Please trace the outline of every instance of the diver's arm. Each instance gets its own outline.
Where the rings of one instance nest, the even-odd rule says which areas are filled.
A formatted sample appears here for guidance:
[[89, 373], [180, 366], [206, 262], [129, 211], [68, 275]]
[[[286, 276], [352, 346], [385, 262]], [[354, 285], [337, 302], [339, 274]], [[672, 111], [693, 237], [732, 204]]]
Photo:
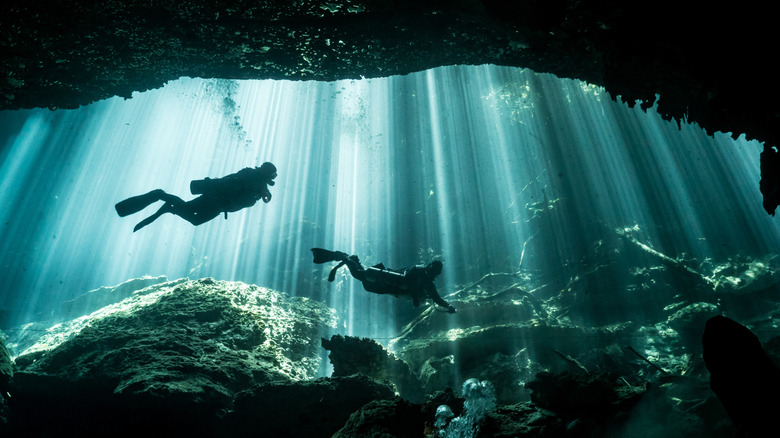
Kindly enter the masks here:
[[432, 281], [425, 288], [427, 295], [437, 304], [447, 309], [449, 313], [455, 313], [458, 311], [454, 307], [441, 298], [441, 297], [438, 293], [436, 288]]
[[277, 175], [274, 167], [273, 173], [269, 173], [268, 170], [262, 167], [247, 168], [243, 169], [236, 174], [241, 179], [242, 183], [243, 189], [253, 194], [255, 201], [262, 199], [264, 203], [269, 203], [272, 197], [268, 187], [276, 185], [273, 180]]
[[272, 196], [266, 185], [263, 189], [262, 189], [260, 194], [259, 199], [262, 199], [264, 203], [269, 203], [272, 197]]

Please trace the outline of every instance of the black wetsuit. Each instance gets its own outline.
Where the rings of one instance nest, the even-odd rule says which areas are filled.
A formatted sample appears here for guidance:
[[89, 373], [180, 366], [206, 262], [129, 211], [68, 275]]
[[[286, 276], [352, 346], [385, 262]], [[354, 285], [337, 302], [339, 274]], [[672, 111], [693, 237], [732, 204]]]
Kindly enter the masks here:
[[[328, 281], [333, 281], [335, 277], [335, 271], [343, 265], [347, 266], [352, 276], [360, 281], [366, 291], [379, 294], [387, 294], [399, 297], [407, 296], [413, 299], [414, 305], [417, 306], [429, 298], [438, 305], [445, 308], [451, 313], [455, 313], [455, 308], [448, 303], [439, 295], [433, 280], [439, 272], [431, 274], [425, 265], [417, 265], [401, 269], [388, 269], [381, 263], [368, 268], [362, 266], [357, 256], [351, 256], [347, 257], [345, 253], [328, 251], [316, 248], [312, 250], [315, 254], [315, 263], [323, 263], [327, 261], [339, 260], [341, 261], [332, 271]], [[327, 256], [319, 256], [318, 251], [327, 252]]]
[[149, 224], [165, 213], [171, 213], [180, 217], [195, 225], [199, 225], [211, 220], [223, 213], [227, 219], [227, 213], [234, 212], [254, 205], [260, 198], [267, 204], [271, 199], [271, 194], [267, 186], [274, 185], [273, 179], [277, 176], [276, 169], [271, 163], [264, 163], [261, 167], [245, 168], [233, 174], [220, 178], [212, 179], [208, 178], [191, 182], [191, 193], [201, 195], [191, 201], [185, 201], [177, 196], [169, 194], [159, 189], [121, 201], [115, 207], [119, 216], [125, 216], [139, 211], [157, 201], [164, 200], [164, 205], [155, 213], [137, 224], [133, 231], [138, 230]]

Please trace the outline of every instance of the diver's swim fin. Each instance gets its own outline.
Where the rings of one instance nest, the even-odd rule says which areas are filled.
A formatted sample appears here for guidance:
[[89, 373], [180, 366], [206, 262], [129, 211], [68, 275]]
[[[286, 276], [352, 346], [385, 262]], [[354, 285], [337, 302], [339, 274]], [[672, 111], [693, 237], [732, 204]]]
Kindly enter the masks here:
[[164, 206], [155, 213], [140, 222], [134, 227], [133, 232], [135, 232], [146, 226], [150, 224], [158, 218], [163, 214], [166, 213], [165, 206]]
[[338, 251], [332, 251], [320, 248], [311, 248], [314, 258], [314, 263], [320, 264], [329, 262], [334, 261], [341, 261], [345, 260], [348, 256], [346, 253]]
[[114, 206], [119, 216], [122, 217], [138, 212], [142, 210], [151, 204], [161, 199], [160, 196], [165, 192], [161, 189], [157, 189], [147, 193], [129, 198], [119, 202]]
[[329, 274], [328, 279], [329, 282], [333, 282], [335, 279], [336, 273], [340, 267], [341, 268], [346, 262], [342, 261], [333, 268], [332, 269]]

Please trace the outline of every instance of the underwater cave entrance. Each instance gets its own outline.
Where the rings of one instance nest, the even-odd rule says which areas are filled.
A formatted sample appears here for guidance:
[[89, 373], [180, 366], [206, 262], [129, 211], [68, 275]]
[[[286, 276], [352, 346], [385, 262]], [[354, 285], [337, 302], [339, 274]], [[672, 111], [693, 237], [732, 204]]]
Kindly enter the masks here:
[[[640, 279], [652, 278], [652, 251], [629, 252], [639, 244], [707, 273], [716, 272], [737, 257], [766, 260], [764, 272], [774, 272], [770, 256], [778, 240], [777, 226], [763, 212], [757, 187], [759, 144], [722, 135], [708, 136], [696, 125], [666, 123], [658, 114], [613, 101], [600, 87], [522, 69], [486, 65], [443, 67], [404, 76], [331, 82], [253, 81], [184, 78], [127, 100], [112, 98], [75, 110], [3, 111], [1, 195], [3, 203], [0, 259], [5, 279], [2, 309], [19, 322], [55, 317], [60, 303], [93, 289], [145, 275], [238, 280], [320, 300], [341, 312], [340, 333], [374, 338], [386, 344], [420, 312], [410, 302], [367, 293], [343, 272], [329, 284], [323, 267], [311, 264], [309, 247], [322, 246], [359, 255], [364, 263], [398, 267], [441, 258], [445, 269], [436, 284], [443, 296], [463, 290], [488, 274], [513, 274], [524, 290], [551, 297], [569, 290], [580, 304], [576, 320], [607, 322], [618, 314], [634, 320], [637, 304], [652, 302]], [[273, 201], [194, 227], [169, 214], [135, 234], [130, 220], [116, 217], [111, 207], [120, 199], [156, 188], [186, 196], [190, 180], [225, 175], [268, 160], [279, 168]], [[447, 322], [454, 328], [469, 322], [456, 315]], [[599, 270], [606, 264], [614, 273]]]

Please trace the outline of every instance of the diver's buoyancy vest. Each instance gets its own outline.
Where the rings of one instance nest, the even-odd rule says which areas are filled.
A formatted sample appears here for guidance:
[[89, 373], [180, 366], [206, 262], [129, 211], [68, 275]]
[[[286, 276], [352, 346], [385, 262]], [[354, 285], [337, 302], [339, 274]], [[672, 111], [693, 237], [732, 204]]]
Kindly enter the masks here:
[[195, 195], [201, 195], [218, 196], [223, 205], [222, 212], [234, 212], [252, 206], [266, 194], [270, 197], [267, 186], [268, 181], [263, 181], [261, 177], [261, 168], [244, 168], [238, 172], [219, 178], [207, 178], [190, 181], [190, 192]]
[[247, 167], [235, 173], [218, 178], [207, 178], [191, 181], [190, 186], [190, 190], [193, 195], [212, 193], [227, 193], [239, 191], [258, 192], [269, 182], [263, 178], [264, 175], [260, 168], [253, 168]]

